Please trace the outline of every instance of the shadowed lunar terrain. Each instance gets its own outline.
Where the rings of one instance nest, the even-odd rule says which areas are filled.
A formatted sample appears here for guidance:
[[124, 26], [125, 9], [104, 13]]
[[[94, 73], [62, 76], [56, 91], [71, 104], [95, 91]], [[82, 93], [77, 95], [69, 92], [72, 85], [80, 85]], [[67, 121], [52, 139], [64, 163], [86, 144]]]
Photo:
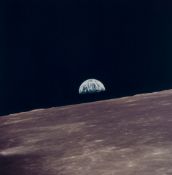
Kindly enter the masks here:
[[145, 94], [122, 98], [62, 107], [55, 107], [47, 109], [41, 109], [5, 116], [0, 118], [0, 174], [3, 175], [172, 175], [172, 90], [168, 90], [149, 94]]

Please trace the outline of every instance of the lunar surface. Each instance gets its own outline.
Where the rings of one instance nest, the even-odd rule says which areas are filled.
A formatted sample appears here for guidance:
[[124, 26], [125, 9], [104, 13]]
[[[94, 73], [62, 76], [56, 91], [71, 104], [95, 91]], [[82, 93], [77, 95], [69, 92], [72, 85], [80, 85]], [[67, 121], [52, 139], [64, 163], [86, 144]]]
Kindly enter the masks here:
[[54, 107], [47, 109], [41, 109], [0, 117], [0, 174], [3, 175], [172, 175], [172, 90], [168, 90], [159, 92], [115, 99], [61, 107]]
[[79, 94], [86, 94], [98, 92], [105, 91], [105, 88], [103, 84], [99, 81], [95, 79], [89, 79], [85, 81], [84, 81], [79, 88]]

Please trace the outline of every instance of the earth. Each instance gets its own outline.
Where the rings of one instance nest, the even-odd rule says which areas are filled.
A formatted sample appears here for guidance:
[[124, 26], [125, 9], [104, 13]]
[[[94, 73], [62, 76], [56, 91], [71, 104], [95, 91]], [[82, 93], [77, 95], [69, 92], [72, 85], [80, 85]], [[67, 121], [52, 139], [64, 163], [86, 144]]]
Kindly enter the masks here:
[[81, 104], [59, 107], [54, 107], [47, 109], [38, 109], [0, 117], [0, 174], [3, 175], [139, 175], [172, 175], [172, 90], [163, 91], [147, 94], [142, 94], [133, 96]]
[[87, 94], [100, 92], [105, 91], [105, 87], [104, 86], [99, 80], [93, 79], [89, 79], [85, 81], [84, 81], [79, 88], [79, 94]]

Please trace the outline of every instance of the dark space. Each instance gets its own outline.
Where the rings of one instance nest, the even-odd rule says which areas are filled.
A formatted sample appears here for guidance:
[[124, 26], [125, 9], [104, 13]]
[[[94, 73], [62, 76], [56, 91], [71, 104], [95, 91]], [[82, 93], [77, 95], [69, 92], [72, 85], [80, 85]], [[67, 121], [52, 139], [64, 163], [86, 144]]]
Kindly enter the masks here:
[[[172, 88], [172, 2], [169, 0], [145, 0], [141, 1], [131, 0], [68, 0], [33, 0], [9, 0], [1, 2], [0, 20], [1, 24], [0, 33], [0, 43], [1, 47], [0, 54], [0, 79], [1, 83], [0, 92], [0, 115], [5, 115], [11, 113], [25, 111], [38, 108], [45, 108], [55, 106], [67, 105], [89, 101], [114, 98], [142, 93], [157, 91]], [[107, 90], [105, 93], [101, 93], [82, 96], [78, 94], [78, 88], [83, 81], [90, 78], [95, 78], [103, 82]]]

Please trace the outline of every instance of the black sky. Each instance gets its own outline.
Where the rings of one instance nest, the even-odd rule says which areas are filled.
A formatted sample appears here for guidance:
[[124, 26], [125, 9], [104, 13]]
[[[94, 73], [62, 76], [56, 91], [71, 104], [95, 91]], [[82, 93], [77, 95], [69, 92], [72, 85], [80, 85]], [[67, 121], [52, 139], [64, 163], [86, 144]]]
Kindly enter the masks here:
[[[64, 105], [83, 102], [85, 97], [79, 97], [78, 93], [78, 89], [81, 82], [89, 78], [96, 78], [103, 82], [106, 87], [107, 91], [101, 98], [113, 98], [145, 92], [151, 92], [159, 90], [172, 88], [172, 3], [168, 0], [136, 0], [50, 0], [8, 0], [1, 3], [1, 10], [0, 14], [1, 26], [0, 79], [1, 83], [0, 92], [0, 115], [37, 108]], [[99, 95], [93, 100], [100, 98]]]

